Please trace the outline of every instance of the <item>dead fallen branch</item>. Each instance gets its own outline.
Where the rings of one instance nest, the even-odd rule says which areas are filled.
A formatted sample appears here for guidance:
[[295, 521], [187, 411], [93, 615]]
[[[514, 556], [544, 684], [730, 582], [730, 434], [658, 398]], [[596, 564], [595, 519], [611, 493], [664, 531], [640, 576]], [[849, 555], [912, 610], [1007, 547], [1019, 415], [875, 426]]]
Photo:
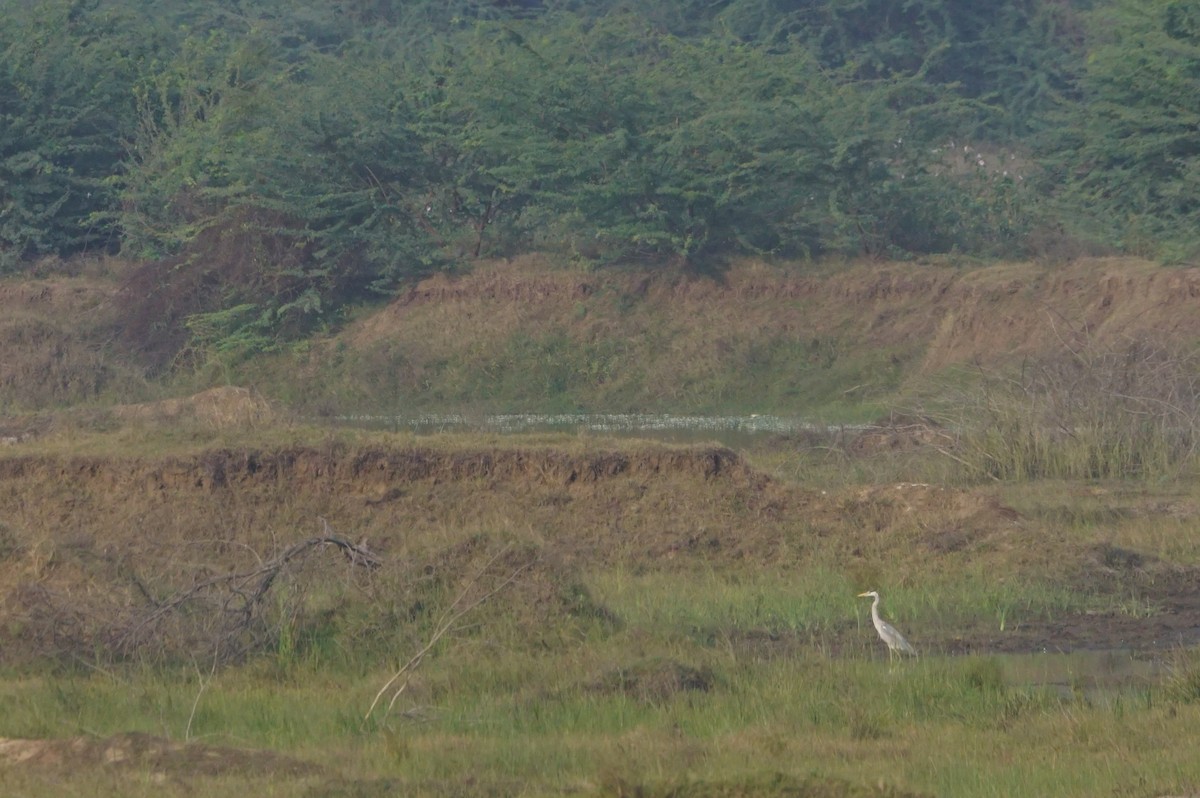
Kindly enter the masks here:
[[288, 568], [313, 553], [333, 547], [341, 552], [352, 567], [374, 570], [382, 566], [382, 560], [363, 544], [356, 544], [333, 533], [325, 519], [321, 518], [324, 534], [295, 543], [272, 558], [261, 562], [254, 568], [217, 575], [201, 580], [161, 601], [155, 600], [149, 590], [138, 581], [138, 591], [151, 605], [151, 609], [137, 617], [115, 640], [114, 650], [123, 656], [134, 653], [155, 639], [157, 631], [168, 621], [186, 612], [195, 616], [193, 608], [218, 610], [211, 618], [216, 627], [211, 631], [214, 656], [217, 661], [226, 661], [244, 653], [249, 646], [244, 639], [263, 615], [263, 608], [272, 587]]

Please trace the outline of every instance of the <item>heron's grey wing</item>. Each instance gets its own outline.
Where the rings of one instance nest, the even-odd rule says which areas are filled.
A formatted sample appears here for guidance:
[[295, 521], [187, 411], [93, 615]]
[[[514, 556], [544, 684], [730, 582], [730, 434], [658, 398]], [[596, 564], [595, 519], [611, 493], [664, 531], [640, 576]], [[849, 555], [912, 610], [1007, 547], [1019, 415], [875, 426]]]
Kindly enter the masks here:
[[885, 621], [881, 621], [881, 626], [880, 630], [881, 634], [889, 644], [904, 651], [915, 654], [915, 650], [901, 634], [895, 628]]

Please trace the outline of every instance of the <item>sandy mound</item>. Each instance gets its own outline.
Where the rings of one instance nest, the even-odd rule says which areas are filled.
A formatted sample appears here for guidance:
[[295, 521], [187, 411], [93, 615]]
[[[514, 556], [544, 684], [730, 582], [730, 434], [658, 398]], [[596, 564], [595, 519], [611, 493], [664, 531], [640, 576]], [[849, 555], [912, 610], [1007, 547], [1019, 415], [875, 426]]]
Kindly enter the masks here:
[[210, 389], [188, 397], [163, 400], [154, 402], [114, 406], [112, 413], [118, 420], [135, 422], [144, 421], [166, 422], [191, 420], [203, 425], [218, 429], [265, 424], [277, 420], [275, 411], [266, 399], [246, 388], [228, 386]]
[[170, 775], [216, 775], [224, 773], [269, 773], [299, 775], [317, 771], [316, 766], [270, 752], [178, 742], [147, 734], [134, 732], [118, 734], [104, 738], [82, 736], [65, 739], [22, 739], [0, 738], [0, 764], [52, 768], [56, 770], [102, 766], [147, 769], [162, 777]]

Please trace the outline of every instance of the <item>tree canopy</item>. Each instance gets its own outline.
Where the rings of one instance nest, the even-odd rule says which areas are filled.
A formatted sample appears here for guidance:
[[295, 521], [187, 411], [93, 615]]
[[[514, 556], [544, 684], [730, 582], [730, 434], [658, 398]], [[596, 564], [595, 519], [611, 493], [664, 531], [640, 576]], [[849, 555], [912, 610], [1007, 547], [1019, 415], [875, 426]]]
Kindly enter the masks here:
[[152, 322], [257, 345], [331, 321], [345, 304], [482, 256], [543, 249], [594, 264], [640, 262], [708, 267], [736, 255], [909, 257], [937, 253], [1020, 258], [1044, 243], [1047, 231], [1165, 257], [1187, 257], [1196, 247], [1200, 0], [1035, 0], [990, 5], [958, 0], [837, 0], [800, 4], [769, 0], [342, 0], [188, 1], [166, 5], [141, 0], [0, 1], [0, 270], [18, 270], [40, 256], [116, 251], [147, 264], [136, 279]]

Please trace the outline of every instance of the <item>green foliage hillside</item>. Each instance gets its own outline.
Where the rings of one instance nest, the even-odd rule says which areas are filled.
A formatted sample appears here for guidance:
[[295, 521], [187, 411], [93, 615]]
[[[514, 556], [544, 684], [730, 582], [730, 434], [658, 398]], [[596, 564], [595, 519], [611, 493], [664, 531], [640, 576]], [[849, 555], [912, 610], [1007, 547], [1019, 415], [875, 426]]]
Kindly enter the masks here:
[[1194, 123], [1200, 7], [1196, 0], [971, 3], [964, 0], [841, 0], [799, 5], [771, 0], [678, 1], [461, 0], [385, 3], [278, 0], [253, 4], [192, 0], [165, 6], [141, 0], [0, 1], [0, 270], [21, 272], [41, 257], [115, 251], [144, 263], [125, 292], [131, 339], [163, 338], [159, 366], [197, 337], [228, 351], [257, 351], [339, 322], [348, 307], [436, 272], [460, 269], [476, 258], [543, 250], [590, 266], [632, 262], [714, 269], [736, 256], [905, 258], [934, 252], [1005, 257], [1106, 247], [1154, 257], [1187, 258], [1195, 249], [1197, 127]]

